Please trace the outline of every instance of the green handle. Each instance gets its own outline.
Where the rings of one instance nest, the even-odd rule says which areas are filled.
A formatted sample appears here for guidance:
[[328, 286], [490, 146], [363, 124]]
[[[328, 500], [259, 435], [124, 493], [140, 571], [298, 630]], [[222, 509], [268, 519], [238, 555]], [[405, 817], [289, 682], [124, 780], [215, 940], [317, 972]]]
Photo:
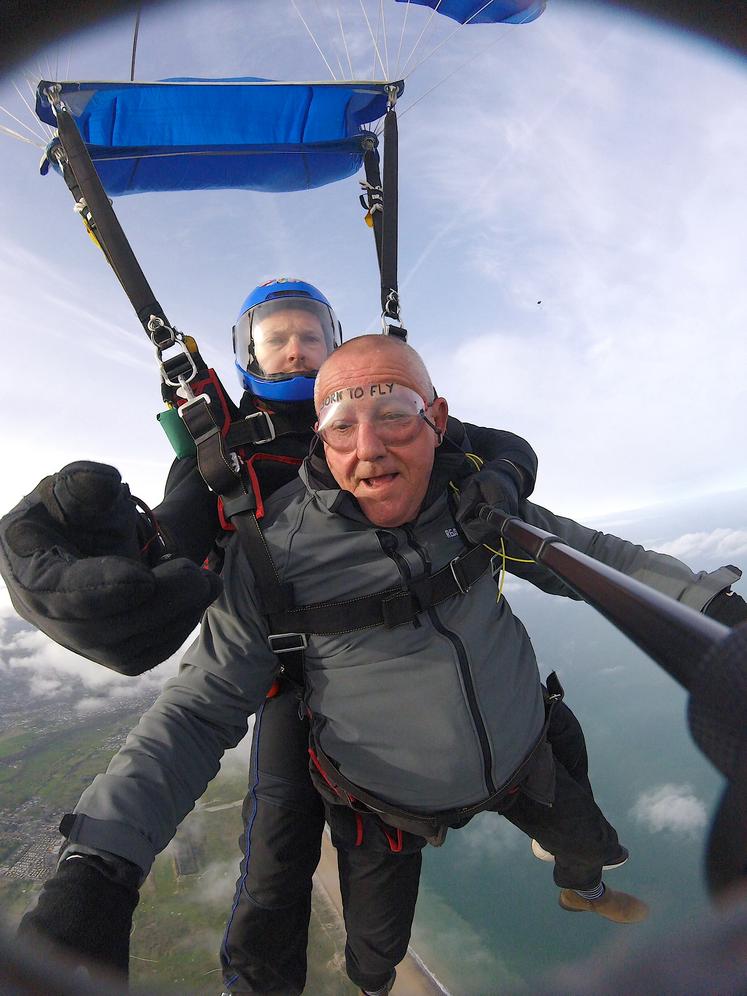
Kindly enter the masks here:
[[178, 413], [177, 408], [171, 408], [157, 414], [157, 418], [165, 432], [178, 458], [196, 456], [196, 447], [194, 442]]

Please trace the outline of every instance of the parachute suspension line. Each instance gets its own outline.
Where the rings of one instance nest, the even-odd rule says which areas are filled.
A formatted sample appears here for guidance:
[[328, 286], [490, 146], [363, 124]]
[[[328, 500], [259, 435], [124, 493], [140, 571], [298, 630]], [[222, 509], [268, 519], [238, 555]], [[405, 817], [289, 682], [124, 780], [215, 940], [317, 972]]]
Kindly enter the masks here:
[[407, 0], [403, 22], [397, 52], [395, 64], [395, 77], [400, 78], [400, 70], [399, 70], [401, 54], [404, 40], [408, 17], [411, 4], [410, 0]]
[[44, 134], [40, 134], [26, 124], [19, 118], [13, 114], [4, 106], [0, 104], [0, 110], [2, 111], [34, 137], [37, 143], [41, 142], [46, 145], [46, 138]]
[[[32, 118], [36, 126], [41, 125], [42, 131], [46, 138], [47, 145], [54, 137], [54, 129], [45, 123], [40, 121], [39, 120], [31, 107], [29, 108]], [[35, 101], [36, 97], [36, 89], [28, 75], [23, 75], [31, 96], [32, 101]]]
[[295, 1], [296, 0], [290, 0], [291, 4], [293, 8], [306, 30], [325, 64], [333, 80], [337, 80], [335, 74], [331, 67], [314, 34], [301, 13]]
[[[457, 33], [468, 24], [491, 4], [493, 0], [489, 0], [462, 23], [460, 23], [425, 56], [408, 71], [408, 76], [421, 66]], [[511, 22], [517, 24], [526, 23], [526, 19], [521, 21]], [[498, 37], [503, 38], [507, 32], [504, 32]], [[446, 80], [449, 76], [443, 78]], [[495, 43], [491, 41], [491, 45]]]
[[[360, 7], [367, 25], [370, 37], [374, 48], [375, 56], [378, 60], [380, 66], [385, 78], [386, 78], [386, 70], [380, 54], [378, 45], [362, 0], [359, 0]], [[374, 61], [374, 70], [372, 73], [372, 77], [375, 72], [375, 60]]]
[[[339, 72], [339, 79], [342, 80], [345, 78], [345, 71], [340, 56], [339, 47], [335, 36], [332, 32], [330, 35], [332, 48]], [[326, 20], [326, 15], [323, 14], [320, 5], [320, 0], [314, 0], [314, 4], [317, 12], [318, 18], [320, 23], [324, 24]]]
[[142, 8], [142, 4], [138, 4], [136, 11], [132, 47], [131, 58], [130, 81], [133, 82], [135, 77], [136, 54]]
[[20, 133], [1, 124], [0, 125], [0, 133], [16, 139], [28, 144], [30, 144], [40, 149], [45, 149], [47, 144], [39, 140], [33, 141]]
[[[441, 0], [438, 0], [437, 4], [432, 9], [427, 21], [416, 40], [402, 66], [401, 74], [404, 78], [406, 75], [406, 69], [408, 64], [414, 53], [420, 44], [425, 34], [431, 25], [436, 14], [441, 4]], [[408, 0], [408, 7], [410, 5]]]
[[[439, 80], [410, 104], [400, 113], [401, 118], [423, 99], [461, 70], [466, 66], [480, 58], [485, 53], [507, 37], [508, 33], [503, 32], [476, 53], [470, 56], [457, 67]], [[412, 73], [414, 69], [421, 65], [446, 41], [464, 25], [460, 25], [409, 72]], [[525, 21], [517, 21], [511, 23], [528, 23]], [[480, 13], [479, 9], [473, 16], [473, 17]]]
[[348, 63], [351, 81], [355, 78], [351, 59], [343, 24], [339, 6], [336, 9], [340, 32]]
[[499, 35], [477, 52], [471, 55], [454, 69], [443, 77], [418, 97], [401, 112], [400, 117], [402, 117], [432, 92], [467, 66], [478, 59], [486, 52], [494, 47], [507, 37], [507, 32]]
[[386, 68], [385, 76], [386, 80], [390, 80], [389, 69], [389, 60], [387, 36], [386, 25], [386, 21], [384, 9], [384, 0], [380, 0], [380, 20], [382, 31], [384, 57]]
[[[28, 111], [35, 128], [40, 124], [36, 116], [32, 107], [24, 96], [17, 84], [13, 80], [13, 86], [24, 105]], [[51, 138], [53, 134], [53, 130], [46, 125], [42, 124], [41, 132], [35, 134], [40, 134], [41, 139]]]

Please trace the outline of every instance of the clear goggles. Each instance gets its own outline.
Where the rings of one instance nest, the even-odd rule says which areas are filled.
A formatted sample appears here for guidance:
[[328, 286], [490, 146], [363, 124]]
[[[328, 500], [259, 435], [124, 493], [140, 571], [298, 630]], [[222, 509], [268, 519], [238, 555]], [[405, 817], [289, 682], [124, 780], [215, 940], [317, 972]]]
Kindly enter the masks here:
[[351, 452], [357, 448], [360, 425], [365, 422], [370, 426], [383, 444], [393, 446], [404, 445], [414, 440], [425, 422], [440, 436], [437, 427], [426, 417], [426, 412], [431, 406], [416, 391], [398, 384], [389, 382], [378, 382], [337, 390], [323, 399], [320, 406], [316, 431], [326, 445], [339, 452]]
[[331, 309], [321, 302], [301, 297], [281, 297], [254, 306], [242, 315], [234, 328], [234, 346], [237, 362], [242, 368], [263, 374], [261, 359], [263, 355], [268, 355], [275, 349], [282, 348], [290, 333], [283, 321], [283, 313], [291, 312], [308, 320], [294, 323], [293, 333], [302, 337], [310, 347], [323, 346], [324, 355], [328, 356], [341, 342], [340, 325]]

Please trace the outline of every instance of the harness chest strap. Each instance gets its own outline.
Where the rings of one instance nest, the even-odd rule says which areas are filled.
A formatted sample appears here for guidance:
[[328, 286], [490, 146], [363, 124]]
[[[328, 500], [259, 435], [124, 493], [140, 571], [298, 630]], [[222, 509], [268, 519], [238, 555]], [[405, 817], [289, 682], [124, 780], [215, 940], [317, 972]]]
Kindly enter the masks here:
[[297, 607], [293, 601], [292, 587], [280, 581], [257, 520], [255, 516], [237, 516], [237, 526], [243, 519], [241, 532], [247, 547], [258, 590], [270, 629], [270, 646], [277, 653], [304, 648], [307, 634], [332, 635], [360, 630], [382, 625], [389, 629], [414, 620], [419, 613], [458, 594], [466, 594], [489, 568], [494, 555], [482, 545], [473, 547], [449, 563], [434, 574], [413, 580], [400, 586], [346, 600], [321, 602]]

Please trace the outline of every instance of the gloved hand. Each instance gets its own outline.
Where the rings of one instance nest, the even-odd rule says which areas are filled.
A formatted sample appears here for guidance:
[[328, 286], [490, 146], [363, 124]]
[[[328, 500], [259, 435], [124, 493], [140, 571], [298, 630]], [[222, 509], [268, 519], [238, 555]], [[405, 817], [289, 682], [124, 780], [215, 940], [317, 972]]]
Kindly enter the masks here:
[[520, 480], [517, 472], [507, 463], [506, 469], [484, 468], [464, 480], [462, 484], [455, 516], [456, 521], [466, 538], [475, 545], [485, 543], [492, 545], [499, 541], [499, 527], [478, 516], [480, 508], [486, 505], [514, 516], [518, 514]]
[[747, 604], [741, 595], [728, 589], [716, 595], [704, 610], [704, 614], [727, 626], [733, 627], [747, 622]]
[[126, 675], [137, 675], [153, 667], [178, 650], [221, 589], [221, 579], [185, 558], [164, 558], [151, 569], [141, 549], [144, 533], [143, 520], [116, 468], [86, 461], [72, 463], [44, 480], [9, 513], [0, 520], [0, 568], [16, 612], [64, 647]]
[[139, 869], [120, 858], [112, 865], [93, 855], [69, 856], [61, 862], [56, 873], [43, 886], [37, 906], [23, 917], [18, 929], [18, 935], [31, 943], [37, 937], [54, 943], [86, 961], [95, 961], [126, 975], [128, 971], [129, 943], [133, 914], [139, 900], [138, 885]]

